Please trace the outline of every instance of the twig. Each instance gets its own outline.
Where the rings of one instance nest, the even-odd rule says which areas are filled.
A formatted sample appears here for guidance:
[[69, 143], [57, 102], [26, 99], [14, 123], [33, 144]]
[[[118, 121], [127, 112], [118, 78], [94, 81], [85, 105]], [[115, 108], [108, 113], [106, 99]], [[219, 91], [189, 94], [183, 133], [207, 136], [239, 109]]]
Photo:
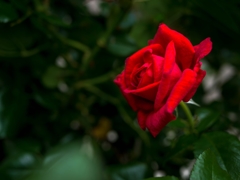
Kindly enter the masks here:
[[102, 83], [109, 80], [110, 79], [111, 79], [119, 72], [123, 69], [122, 67], [117, 69], [116, 69], [113, 71], [111, 71], [101, 76], [99, 76], [95, 78], [85, 80], [79, 81], [73, 86], [77, 89], [78, 89], [84, 86], [88, 85], [92, 85]]
[[45, 45], [42, 45], [36, 48], [29, 50], [13, 51], [6, 51], [0, 50], [0, 56], [3, 57], [28, 57], [34, 55], [38, 53], [47, 47], [47, 44], [43, 44]]

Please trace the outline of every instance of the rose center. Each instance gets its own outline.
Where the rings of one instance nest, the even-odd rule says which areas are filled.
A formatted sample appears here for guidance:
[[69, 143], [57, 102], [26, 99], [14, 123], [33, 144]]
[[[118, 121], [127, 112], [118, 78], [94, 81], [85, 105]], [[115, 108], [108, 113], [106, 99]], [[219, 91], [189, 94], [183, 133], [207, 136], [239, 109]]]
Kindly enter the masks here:
[[135, 90], [139, 85], [146, 75], [147, 71], [151, 65], [150, 63], [146, 63], [144, 64], [140, 67], [138, 68], [136, 67], [134, 71], [133, 69], [132, 78], [132, 85]]

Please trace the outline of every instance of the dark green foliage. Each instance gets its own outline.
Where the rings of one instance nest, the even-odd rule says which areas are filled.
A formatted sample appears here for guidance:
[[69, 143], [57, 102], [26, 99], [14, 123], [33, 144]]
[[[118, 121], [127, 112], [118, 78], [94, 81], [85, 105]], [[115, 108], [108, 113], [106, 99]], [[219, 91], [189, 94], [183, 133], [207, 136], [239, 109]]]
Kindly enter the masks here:
[[193, 180], [199, 180], [210, 179], [215, 180], [213, 179], [220, 180], [229, 180], [231, 179], [229, 175], [226, 171], [221, 168], [217, 161], [216, 155], [210, 150], [207, 150], [201, 154], [198, 158], [194, 166], [190, 179]]
[[[200, 139], [200, 140], [195, 143], [195, 149], [194, 153], [197, 158], [203, 151], [210, 149], [214, 155], [216, 157], [211, 157], [216, 159], [216, 160], [213, 159], [212, 162], [214, 164], [218, 164], [223, 170], [227, 171], [232, 179], [239, 179], [240, 175], [240, 171], [236, 170], [240, 168], [240, 151], [239, 153], [240, 144], [239, 140], [235, 137], [226, 133], [220, 132], [211, 132], [213, 133], [209, 133], [203, 134]], [[210, 154], [206, 153], [205, 156], [203, 155], [202, 156], [203, 160], [204, 158], [209, 159], [206, 156], [210, 156]], [[217, 160], [218, 163], [214, 162]], [[205, 162], [203, 162], [207, 164], [209, 163]], [[216, 168], [219, 169], [221, 168]]]
[[111, 169], [109, 171], [109, 179], [116, 180], [141, 180], [145, 178], [143, 177], [146, 177], [147, 168], [146, 164], [140, 163], [136, 163], [138, 164], [127, 165], [120, 167], [122, 166], [111, 167]]
[[166, 176], [164, 177], [149, 178], [145, 180], [178, 180], [178, 178], [171, 176]]

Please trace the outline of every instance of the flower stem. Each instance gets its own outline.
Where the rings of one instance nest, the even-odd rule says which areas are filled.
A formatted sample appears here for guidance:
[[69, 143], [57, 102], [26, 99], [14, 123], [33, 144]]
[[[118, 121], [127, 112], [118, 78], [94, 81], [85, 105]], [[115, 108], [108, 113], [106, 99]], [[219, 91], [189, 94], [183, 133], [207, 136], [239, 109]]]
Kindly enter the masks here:
[[190, 132], [193, 132], [194, 130], [194, 120], [191, 112], [186, 104], [186, 102], [185, 104], [182, 100], [180, 103], [180, 105], [181, 107], [185, 113], [186, 114], [189, 126]]

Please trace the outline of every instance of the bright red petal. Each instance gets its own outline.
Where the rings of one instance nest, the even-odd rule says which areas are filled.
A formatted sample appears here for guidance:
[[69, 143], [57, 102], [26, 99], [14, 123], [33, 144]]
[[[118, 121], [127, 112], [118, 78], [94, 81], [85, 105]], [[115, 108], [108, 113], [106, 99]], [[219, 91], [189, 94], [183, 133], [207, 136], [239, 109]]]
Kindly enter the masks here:
[[144, 130], [145, 130], [146, 126], [146, 121], [148, 114], [142, 111], [138, 111], [137, 116], [138, 122], [140, 127]]
[[[153, 102], [143, 98], [136, 96], [135, 102], [138, 109], [139, 110], [148, 112], [153, 110]], [[133, 96], [135, 96], [134, 94]]]
[[175, 116], [171, 113], [167, 112], [166, 107], [167, 106], [163, 106], [161, 109], [156, 112], [154, 112], [148, 115], [146, 123], [146, 126], [150, 132], [155, 138], [163, 128], [171, 121], [175, 119]]
[[172, 69], [175, 63], [176, 54], [175, 47], [174, 43], [172, 41], [170, 42], [169, 43], [166, 49], [165, 55], [165, 59], [163, 67], [163, 73], [165, 74], [169, 73]]
[[200, 69], [197, 74], [196, 80], [192, 88], [184, 98], [183, 101], [188, 102], [193, 96], [197, 90], [197, 89], [201, 83], [206, 74], [206, 71]]
[[153, 76], [152, 67], [150, 66], [151, 67], [147, 68], [148, 69], [144, 72], [138, 85], [137, 88], [141, 88], [148, 85], [153, 83]]
[[176, 53], [177, 55], [176, 57], [177, 61], [178, 66], [179, 64], [180, 69], [185, 70], [183, 69], [189, 68], [192, 64], [193, 59], [195, 51], [190, 41], [184, 36], [180, 33], [169, 28], [164, 24], [161, 24], [159, 27], [157, 32], [153, 40], [150, 41], [150, 44], [160, 44], [164, 47], [162, 48], [166, 48], [169, 42], [172, 41], [173, 41], [176, 49]]
[[161, 108], [166, 102], [168, 97], [172, 90], [172, 89], [176, 83], [180, 78], [181, 76], [181, 72], [177, 65], [175, 65], [172, 71], [168, 74], [163, 76], [159, 84], [158, 90], [155, 101], [154, 105], [154, 109], [157, 110]]
[[151, 69], [153, 77], [153, 82], [156, 82], [160, 80], [162, 75], [164, 60], [164, 58], [160, 56], [154, 54], [153, 55], [151, 50], [148, 50], [145, 52], [143, 57], [145, 62], [148, 63], [152, 64], [151, 67], [153, 69]]
[[164, 63], [164, 58], [156, 55], [152, 55], [153, 59], [152, 65], [154, 82], [160, 81], [160, 80], [162, 76], [163, 71], [162, 70]]
[[156, 82], [156, 83], [151, 84], [147, 86], [134, 90], [125, 89], [124, 92], [124, 93], [129, 94], [133, 94], [141, 97], [146, 99], [150, 101], [154, 101], [155, 99], [156, 94], [158, 89], [159, 83], [160, 82]]
[[166, 53], [164, 63], [163, 72], [162, 77], [159, 84], [158, 90], [155, 101], [154, 108], [156, 110], [160, 109], [166, 102], [166, 99], [170, 93], [173, 87], [178, 80], [181, 76], [181, 71], [175, 62], [175, 52], [174, 45], [171, 41], [166, 49]]
[[210, 39], [211, 38], [206, 38], [206, 39], [202, 41], [199, 45], [194, 46], [195, 51], [194, 60], [192, 64], [192, 67], [194, 67], [196, 63], [210, 53], [212, 49], [212, 43]]
[[124, 80], [124, 70], [122, 73], [117, 76], [114, 80], [114, 82], [120, 89], [123, 95], [126, 99], [127, 101], [134, 111], [136, 111], [138, 109], [136, 104], [134, 96], [133, 96], [130, 94], [126, 94], [124, 91], [124, 90], [126, 87]]
[[162, 129], [164, 127], [171, 121], [175, 119], [175, 116], [172, 114], [175, 109], [180, 102], [192, 88], [193, 85], [196, 80], [196, 74], [193, 70], [187, 69], [183, 72], [182, 76], [176, 84], [172, 90], [170, 95], [167, 100], [166, 104], [161, 107], [159, 111], [156, 112], [149, 115], [147, 119], [147, 123], [146, 125], [149, 130], [153, 136], [156, 136]]
[[196, 79], [196, 74], [193, 70], [187, 69], [183, 72], [182, 76], [176, 84], [173, 89], [170, 95], [167, 100], [167, 111], [170, 113], [172, 113], [178, 105], [183, 99], [186, 95], [192, 88], [194, 83], [195, 83]]
[[155, 44], [148, 46], [144, 48], [143, 48], [135, 53], [133, 55], [126, 59], [125, 70], [125, 82], [127, 87], [130, 88], [131, 86], [131, 75], [134, 68], [140, 64], [140, 65], [144, 64], [144, 59], [143, 57], [145, 52], [149, 50], [153, 52], [151, 53], [158, 55], [162, 55], [164, 54], [164, 50], [160, 44]]

